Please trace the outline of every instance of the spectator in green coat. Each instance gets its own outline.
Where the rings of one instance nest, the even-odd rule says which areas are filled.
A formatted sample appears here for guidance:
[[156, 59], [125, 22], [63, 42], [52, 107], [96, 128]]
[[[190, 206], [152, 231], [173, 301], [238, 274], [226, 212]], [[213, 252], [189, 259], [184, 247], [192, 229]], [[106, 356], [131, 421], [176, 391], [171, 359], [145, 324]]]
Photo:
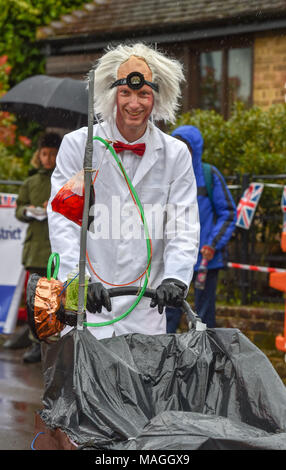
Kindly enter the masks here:
[[[55, 133], [46, 133], [40, 140], [38, 148], [31, 162], [38, 169], [36, 173], [26, 179], [20, 188], [17, 200], [16, 215], [17, 219], [28, 224], [22, 255], [22, 263], [29, 274], [36, 273], [42, 276], [46, 276], [48, 259], [51, 253], [46, 208], [50, 194], [51, 187], [50, 178], [55, 167], [57, 154], [61, 141], [61, 137]], [[29, 334], [32, 344], [31, 348], [24, 353], [23, 360], [28, 363], [37, 362], [41, 361], [41, 353], [40, 344]], [[6, 346], [13, 348], [13, 337]], [[18, 336], [16, 340], [21, 348], [21, 341]], [[27, 334], [27, 327], [23, 329], [23, 334]]]
[[18, 199], [17, 197], [16, 218], [29, 224], [27, 230], [22, 255], [22, 264], [29, 273], [37, 273], [44, 276], [46, 272], [47, 263], [51, 252], [47, 219], [46, 208], [50, 193], [51, 185], [50, 181], [51, 175], [55, 167], [57, 153], [62, 139], [56, 134], [50, 133], [43, 136], [40, 141], [39, 148], [33, 158], [32, 163], [39, 169], [36, 173], [26, 179], [20, 189]]

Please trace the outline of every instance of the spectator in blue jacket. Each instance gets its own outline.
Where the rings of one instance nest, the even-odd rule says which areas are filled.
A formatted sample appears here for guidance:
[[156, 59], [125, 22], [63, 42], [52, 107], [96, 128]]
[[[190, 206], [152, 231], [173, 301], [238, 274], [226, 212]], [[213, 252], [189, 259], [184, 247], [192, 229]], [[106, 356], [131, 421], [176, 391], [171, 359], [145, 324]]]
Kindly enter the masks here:
[[[211, 171], [212, 193], [211, 200], [208, 194], [203, 168], [202, 158], [203, 150], [203, 138], [200, 132], [196, 127], [189, 125], [179, 126], [171, 135], [186, 143], [191, 154], [197, 185], [198, 202], [201, 228], [200, 241], [200, 249], [198, 259], [194, 269], [194, 273], [193, 282], [195, 282], [203, 255], [207, 260], [207, 275], [204, 290], [195, 287], [194, 291], [195, 295], [195, 310], [204, 323], [210, 328], [215, 327], [215, 316], [216, 290], [219, 270], [226, 267], [226, 246], [232, 235], [235, 228], [236, 216], [236, 206], [224, 179], [222, 175], [216, 167], [211, 164]], [[181, 309], [170, 308], [166, 307], [167, 325], [167, 333], [172, 333], [176, 332], [182, 313]]]

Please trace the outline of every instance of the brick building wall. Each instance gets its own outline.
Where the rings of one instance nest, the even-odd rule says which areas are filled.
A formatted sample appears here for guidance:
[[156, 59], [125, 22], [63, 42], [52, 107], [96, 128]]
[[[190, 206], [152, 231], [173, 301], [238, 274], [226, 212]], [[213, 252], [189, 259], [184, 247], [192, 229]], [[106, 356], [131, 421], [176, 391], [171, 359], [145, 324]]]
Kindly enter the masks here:
[[253, 84], [253, 104], [266, 109], [273, 104], [281, 103], [285, 102], [285, 95], [286, 91], [285, 87], [286, 79], [286, 36], [285, 32], [280, 34], [276, 32], [267, 34], [264, 33], [256, 36], [254, 43]]

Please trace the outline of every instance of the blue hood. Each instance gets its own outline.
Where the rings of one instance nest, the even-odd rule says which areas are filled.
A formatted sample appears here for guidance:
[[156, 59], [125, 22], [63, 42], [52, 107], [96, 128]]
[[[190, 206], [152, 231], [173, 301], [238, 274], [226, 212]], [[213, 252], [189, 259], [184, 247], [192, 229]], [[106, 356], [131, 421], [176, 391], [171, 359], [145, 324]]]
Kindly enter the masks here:
[[204, 176], [203, 178], [202, 158], [204, 142], [201, 132], [195, 127], [190, 125], [185, 125], [179, 127], [173, 131], [172, 136], [174, 137], [178, 136], [183, 140], [191, 147], [192, 151], [192, 161], [195, 175], [198, 186], [205, 186]]

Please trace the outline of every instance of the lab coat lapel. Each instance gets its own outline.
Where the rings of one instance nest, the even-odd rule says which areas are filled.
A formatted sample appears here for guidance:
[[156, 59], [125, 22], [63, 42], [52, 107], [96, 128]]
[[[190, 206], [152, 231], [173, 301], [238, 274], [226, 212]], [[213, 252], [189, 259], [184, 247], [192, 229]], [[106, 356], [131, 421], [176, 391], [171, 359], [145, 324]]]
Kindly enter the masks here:
[[[95, 140], [95, 154], [96, 160], [99, 164], [98, 158], [96, 156], [96, 147], [97, 145], [99, 149], [104, 149], [101, 151], [105, 152], [104, 161], [103, 159], [102, 165], [109, 165], [113, 166], [116, 170], [117, 173], [121, 175], [121, 176], [124, 181], [124, 177], [115, 159], [109, 150], [107, 149], [106, 148], [104, 144], [100, 142]], [[98, 136], [104, 139], [104, 140], [111, 141], [114, 139], [111, 128], [110, 124], [106, 122], [105, 122], [101, 124], [103, 125], [97, 127], [97, 131], [94, 135], [94, 136]], [[119, 159], [121, 160], [120, 157], [119, 155]], [[101, 152], [98, 153], [101, 154]]]
[[[164, 143], [161, 138], [159, 132], [155, 126], [151, 123], [149, 123], [149, 133], [148, 138], [146, 144], [146, 150], [144, 154], [141, 159], [133, 179], [132, 183], [135, 187], [139, 183], [150, 170], [160, 156], [160, 152], [164, 146]], [[98, 130], [97, 135], [101, 137], [106, 140], [112, 140], [112, 132], [109, 124], [105, 123]], [[107, 149], [107, 154], [104, 159], [103, 165], [107, 164], [115, 167], [117, 172], [125, 182], [124, 177], [117, 163], [111, 154]], [[105, 144], [98, 143], [97, 145], [103, 146]], [[137, 159], [139, 157], [133, 156]]]
[[149, 135], [148, 142], [146, 142], [146, 150], [144, 154], [141, 158], [140, 164], [139, 164], [135, 174], [132, 182], [135, 187], [145, 176], [151, 169], [158, 159], [160, 155], [160, 151], [161, 151], [164, 145], [161, 139], [158, 131], [154, 125], [150, 123], [150, 131]]

